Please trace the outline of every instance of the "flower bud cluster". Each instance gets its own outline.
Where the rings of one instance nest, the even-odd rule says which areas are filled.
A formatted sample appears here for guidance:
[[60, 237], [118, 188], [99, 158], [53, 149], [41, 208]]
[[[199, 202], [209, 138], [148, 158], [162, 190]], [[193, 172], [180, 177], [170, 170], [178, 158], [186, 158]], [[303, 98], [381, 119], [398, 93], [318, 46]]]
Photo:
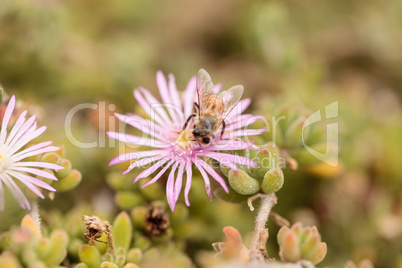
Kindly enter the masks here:
[[[39, 161], [56, 164], [65, 168], [58, 171], [53, 171], [49, 169], [45, 169], [46, 172], [52, 173], [56, 176], [58, 180], [56, 181], [51, 180], [47, 179], [41, 179], [47, 181], [45, 182], [55, 188], [59, 192], [64, 192], [72, 190], [78, 186], [82, 180], [82, 176], [80, 171], [73, 169], [70, 160], [63, 157], [64, 151], [63, 145], [60, 150], [56, 152], [52, 152], [46, 153], [37, 157], [36, 161]], [[55, 193], [51, 193], [52, 195]]]
[[20, 226], [0, 235], [0, 251], [4, 252], [0, 256], [0, 266], [12, 268], [25, 267], [53, 267], [58, 265], [63, 261], [67, 254], [67, 246], [69, 242], [69, 238], [66, 232], [60, 229], [52, 231], [49, 237], [42, 236], [40, 230], [39, 223], [33, 219], [30, 215], [26, 215], [23, 219]]
[[240, 152], [240, 155], [248, 158], [252, 160], [257, 164], [255, 167], [249, 166], [241, 166], [239, 165], [237, 170], [231, 169], [220, 164], [220, 168], [222, 172], [227, 178], [228, 183], [230, 187], [228, 194], [218, 190], [214, 193], [226, 201], [233, 202], [242, 202], [250, 196], [260, 192], [267, 194], [275, 193], [282, 188], [284, 181], [284, 175], [281, 169], [279, 150], [273, 143], [269, 143], [266, 147], [258, 151], [247, 149]]
[[296, 223], [290, 228], [285, 226], [281, 228], [278, 234], [277, 238], [279, 245], [280, 249], [279, 254], [282, 261], [287, 262], [297, 262], [301, 260], [307, 260], [314, 264], [320, 263], [324, 258], [327, 252], [327, 246], [325, 242], [321, 242], [321, 236], [315, 226], [308, 228], [303, 228], [301, 223]]

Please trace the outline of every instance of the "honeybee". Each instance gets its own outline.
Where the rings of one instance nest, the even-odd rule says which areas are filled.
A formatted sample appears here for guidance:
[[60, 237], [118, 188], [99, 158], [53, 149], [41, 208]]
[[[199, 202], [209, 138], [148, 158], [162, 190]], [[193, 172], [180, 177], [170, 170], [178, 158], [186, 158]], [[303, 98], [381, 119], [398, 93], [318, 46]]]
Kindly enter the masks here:
[[221, 136], [223, 135], [226, 126], [225, 119], [237, 104], [243, 95], [244, 89], [242, 85], [237, 85], [217, 95], [213, 90], [214, 85], [209, 74], [203, 69], [199, 69], [197, 77], [197, 89], [198, 103], [194, 102], [194, 112], [188, 118], [183, 127], [183, 131], [186, 128], [191, 119], [194, 119], [192, 134], [195, 140], [200, 144], [206, 145], [210, 143], [221, 126]]

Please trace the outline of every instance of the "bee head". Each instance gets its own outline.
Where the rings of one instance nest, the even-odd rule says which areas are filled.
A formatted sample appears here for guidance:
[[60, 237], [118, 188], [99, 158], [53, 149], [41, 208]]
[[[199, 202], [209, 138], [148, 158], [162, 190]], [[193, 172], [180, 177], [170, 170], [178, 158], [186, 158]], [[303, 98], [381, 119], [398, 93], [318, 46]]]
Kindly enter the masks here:
[[199, 137], [200, 135], [200, 131], [198, 129], [194, 129], [193, 132], [194, 137]]
[[202, 139], [202, 143], [205, 144], [209, 144], [210, 140], [210, 138], [208, 137], [203, 137]]

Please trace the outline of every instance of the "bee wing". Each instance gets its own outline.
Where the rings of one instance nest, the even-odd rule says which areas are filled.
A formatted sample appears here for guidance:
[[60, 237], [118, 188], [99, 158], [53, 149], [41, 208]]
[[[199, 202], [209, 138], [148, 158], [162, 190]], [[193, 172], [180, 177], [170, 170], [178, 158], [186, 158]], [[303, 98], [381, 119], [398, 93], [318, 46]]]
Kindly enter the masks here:
[[202, 100], [205, 93], [210, 93], [214, 85], [210, 76], [204, 69], [200, 69], [198, 72], [197, 79], [197, 88], [198, 104], [200, 108], [200, 110], [203, 110], [203, 105]]
[[241, 85], [237, 85], [221, 93], [219, 96], [223, 101], [225, 105], [223, 114], [222, 115], [222, 116], [223, 121], [227, 116], [239, 102], [242, 96], [244, 91], [244, 87]]

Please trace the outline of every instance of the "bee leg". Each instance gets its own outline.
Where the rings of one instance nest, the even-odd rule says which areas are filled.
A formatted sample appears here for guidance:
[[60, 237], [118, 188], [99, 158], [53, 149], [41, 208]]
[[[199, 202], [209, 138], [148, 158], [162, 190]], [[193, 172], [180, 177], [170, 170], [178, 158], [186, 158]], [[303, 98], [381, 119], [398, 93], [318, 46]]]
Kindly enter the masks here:
[[196, 114], [191, 114], [188, 118], [183, 126], [182, 131], [186, 128], [189, 122], [192, 118], [196, 116]]
[[200, 108], [198, 104], [199, 103], [194, 102], [194, 113], [199, 113]]
[[222, 137], [224, 133], [226, 126], [226, 125], [225, 121], [222, 121], [222, 125], [221, 136]]

